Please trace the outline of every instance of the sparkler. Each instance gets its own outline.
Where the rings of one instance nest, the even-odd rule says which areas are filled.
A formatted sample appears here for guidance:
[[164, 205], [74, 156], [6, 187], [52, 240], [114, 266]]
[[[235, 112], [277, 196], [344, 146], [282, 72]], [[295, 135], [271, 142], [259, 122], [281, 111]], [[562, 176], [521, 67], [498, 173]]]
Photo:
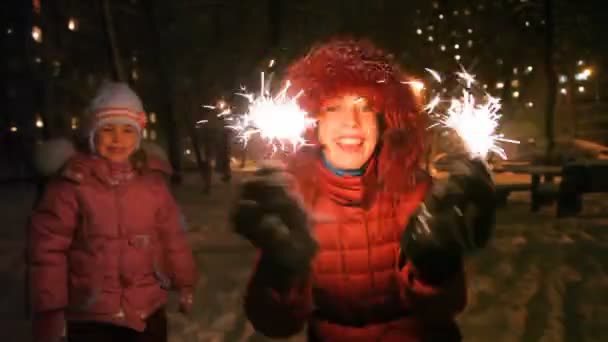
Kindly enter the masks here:
[[[430, 127], [440, 126], [454, 130], [462, 139], [469, 154], [473, 158], [486, 159], [489, 152], [493, 152], [503, 159], [507, 159], [506, 153], [501, 146], [502, 142], [513, 143], [519, 143], [518, 141], [504, 138], [503, 134], [497, 133], [498, 123], [501, 116], [500, 112], [501, 106], [499, 99], [486, 94], [484, 100], [478, 103], [470, 88], [475, 82], [475, 77], [469, 73], [463, 68], [461, 72], [456, 73], [459, 79], [466, 83], [461, 99], [453, 98], [449, 100], [450, 104], [445, 112], [436, 113], [434, 112], [442, 100], [438, 95], [425, 106], [425, 110], [436, 117], [437, 122]], [[427, 69], [436, 79], [440, 79], [437, 72]]]
[[248, 111], [242, 114], [232, 113], [229, 108], [225, 108], [218, 116], [225, 116], [227, 121], [232, 121], [227, 127], [237, 132], [237, 138], [246, 145], [255, 134], [259, 136], [272, 146], [274, 153], [279, 150], [286, 151], [291, 147], [292, 151], [307, 143], [303, 136], [305, 132], [316, 124], [316, 120], [309, 116], [309, 114], [298, 106], [297, 99], [303, 94], [302, 90], [294, 97], [287, 96], [287, 92], [291, 85], [288, 80], [285, 85], [276, 95], [272, 96], [267, 88], [264, 71], [261, 75], [260, 90], [259, 94], [245, 92], [245, 88], [241, 87], [242, 92], [235, 93], [248, 100]]

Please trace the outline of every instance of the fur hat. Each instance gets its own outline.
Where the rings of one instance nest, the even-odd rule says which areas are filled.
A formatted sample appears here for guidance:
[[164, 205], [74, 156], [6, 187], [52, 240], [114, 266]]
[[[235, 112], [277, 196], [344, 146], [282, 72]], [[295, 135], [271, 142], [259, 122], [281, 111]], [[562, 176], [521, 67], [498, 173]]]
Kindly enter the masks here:
[[109, 123], [114, 123], [127, 124], [133, 126], [137, 131], [139, 135], [138, 147], [141, 139], [141, 131], [145, 126], [146, 122], [146, 118], [142, 102], [135, 92], [126, 83], [106, 82], [99, 89], [90, 104], [86, 112], [86, 133], [88, 137], [90, 151], [95, 152], [94, 136], [97, 129], [102, 126]]
[[[350, 94], [365, 97], [376, 112], [380, 114], [379, 123], [382, 130], [381, 135], [378, 169], [379, 182], [408, 178], [414, 175], [425, 147], [426, 140], [427, 117], [421, 111], [421, 100], [410, 84], [411, 79], [403, 73], [391, 55], [380, 49], [367, 40], [341, 39], [334, 39], [322, 45], [315, 47], [306, 55], [292, 64], [288, 69], [285, 79], [290, 81], [292, 94], [303, 91], [297, 103], [310, 114], [318, 113], [322, 101], [332, 97]], [[318, 143], [315, 136], [310, 135], [310, 140], [314, 143]]]

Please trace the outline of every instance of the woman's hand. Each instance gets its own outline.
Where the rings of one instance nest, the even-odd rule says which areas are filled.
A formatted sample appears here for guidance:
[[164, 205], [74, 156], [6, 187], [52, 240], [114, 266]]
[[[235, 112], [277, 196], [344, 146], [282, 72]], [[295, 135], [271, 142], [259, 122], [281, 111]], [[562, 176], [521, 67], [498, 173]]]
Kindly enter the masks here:
[[253, 178], [247, 181], [242, 185], [240, 194], [232, 213], [232, 224], [236, 232], [247, 239], [256, 247], [262, 250], [265, 257], [282, 270], [291, 273], [300, 273], [307, 270], [318, 248], [317, 244], [310, 232], [311, 218], [305, 208], [298, 194], [294, 191], [295, 181], [282, 164], [265, 165], [256, 172]]
[[411, 218], [401, 240], [401, 247], [405, 257], [412, 262], [420, 276], [432, 282], [441, 282], [460, 270], [463, 256], [484, 247], [487, 243], [493, 231], [496, 205], [494, 185], [489, 172], [483, 162], [479, 160], [457, 159], [452, 162], [450, 175], [447, 180], [435, 182], [418, 210]]

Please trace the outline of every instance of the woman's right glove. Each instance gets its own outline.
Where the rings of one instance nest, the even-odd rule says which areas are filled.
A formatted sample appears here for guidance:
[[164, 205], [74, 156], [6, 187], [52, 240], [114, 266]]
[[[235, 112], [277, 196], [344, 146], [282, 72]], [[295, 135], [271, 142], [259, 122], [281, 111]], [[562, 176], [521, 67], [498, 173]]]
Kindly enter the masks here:
[[65, 336], [65, 316], [63, 310], [54, 310], [52, 311], [48, 311], [35, 313], [33, 319], [33, 342], [61, 342]]
[[318, 249], [318, 245], [311, 233], [311, 217], [307, 212], [299, 195], [292, 190], [295, 181], [282, 164], [268, 164], [259, 169], [255, 174], [253, 178], [247, 181], [241, 186], [240, 195], [233, 210], [231, 218], [234, 230], [262, 251], [263, 259], [272, 266], [274, 272], [288, 276], [304, 274], [309, 271], [312, 260]]

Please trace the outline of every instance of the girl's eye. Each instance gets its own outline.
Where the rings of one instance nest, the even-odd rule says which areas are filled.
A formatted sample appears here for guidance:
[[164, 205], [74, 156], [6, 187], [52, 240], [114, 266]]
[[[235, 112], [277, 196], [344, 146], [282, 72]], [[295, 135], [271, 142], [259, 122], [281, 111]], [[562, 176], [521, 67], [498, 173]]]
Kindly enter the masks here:
[[336, 112], [338, 110], [338, 106], [329, 106], [325, 108], [325, 111], [328, 112]]
[[109, 126], [104, 126], [102, 129], [103, 132], [111, 132], [113, 131], [113, 127]]
[[132, 127], [128, 126], [127, 126], [123, 128], [123, 132], [125, 133], [129, 133], [129, 134], [134, 132], [135, 131]]

